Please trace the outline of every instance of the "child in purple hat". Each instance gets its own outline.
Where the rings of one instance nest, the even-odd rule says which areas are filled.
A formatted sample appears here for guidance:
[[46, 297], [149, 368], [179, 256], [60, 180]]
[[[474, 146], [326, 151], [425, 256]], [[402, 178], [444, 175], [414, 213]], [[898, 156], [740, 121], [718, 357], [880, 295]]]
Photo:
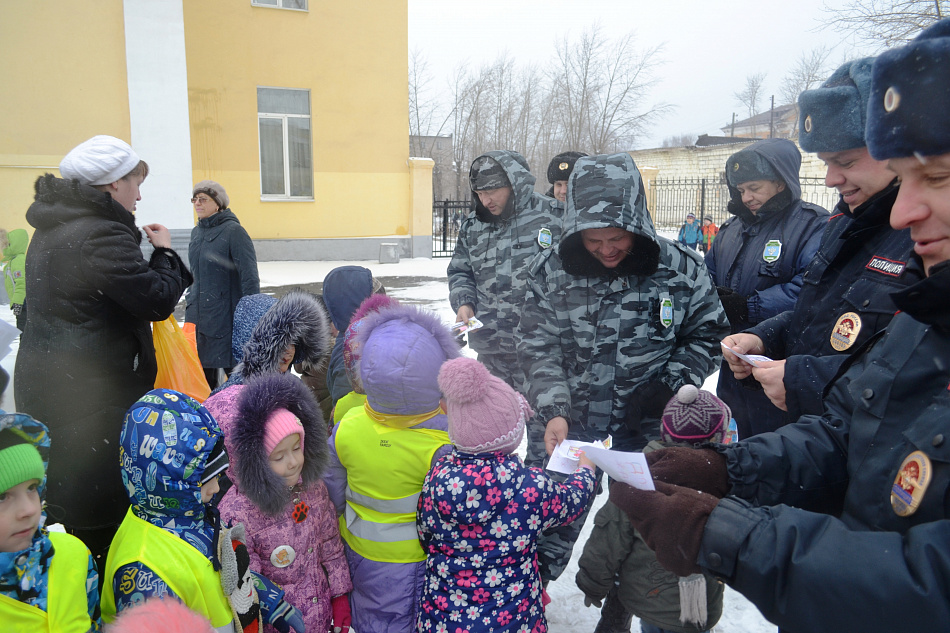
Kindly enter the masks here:
[[551, 479], [541, 469], [525, 467], [520, 457], [513, 453], [523, 439], [526, 421], [534, 414], [525, 399], [476, 360], [461, 358], [444, 362], [438, 377], [448, 418], [448, 434], [456, 449], [438, 461], [425, 479], [417, 511], [417, 528], [428, 557], [418, 630], [424, 632], [448, 630], [545, 631], [543, 592], [536, 551], [538, 537], [542, 530], [571, 522], [583, 512], [596, 486], [593, 464], [582, 454], [577, 470], [562, 484]]

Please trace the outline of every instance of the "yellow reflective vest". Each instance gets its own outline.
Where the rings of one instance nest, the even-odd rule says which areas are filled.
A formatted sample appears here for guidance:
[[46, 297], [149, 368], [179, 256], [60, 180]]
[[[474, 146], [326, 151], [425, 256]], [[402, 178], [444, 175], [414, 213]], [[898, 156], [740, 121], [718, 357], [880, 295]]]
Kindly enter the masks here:
[[[211, 561], [191, 545], [169, 532], [151, 524], [136, 516], [130, 508], [112, 543], [108, 556], [101, 602], [101, 611], [104, 622], [109, 623], [116, 618], [116, 609], [113, 580], [118, 569], [127, 564], [138, 562], [145, 565], [155, 572], [187, 607], [209, 619], [215, 628], [225, 626], [234, 619], [228, 598], [224, 593], [219, 575], [213, 568]], [[117, 582], [123, 584], [136, 582], [137, 570], [127, 570]]]
[[18, 633], [38, 633], [42, 632], [63, 633], [86, 633], [92, 625], [88, 610], [86, 587], [89, 558], [89, 553], [84, 543], [72, 535], [50, 531], [49, 538], [53, 544], [54, 552], [48, 572], [47, 605], [48, 611], [44, 612], [37, 607], [25, 604], [7, 596], [0, 595], [0, 619], [3, 630]]
[[440, 447], [451, 442], [446, 431], [413, 428], [442, 411], [437, 411], [420, 416], [387, 416], [374, 413], [368, 403], [363, 407], [352, 409], [343, 417], [336, 432], [335, 443], [338, 458], [347, 471], [346, 508], [340, 519], [340, 533], [351, 549], [365, 558], [380, 562], [407, 563], [423, 561], [426, 557], [419, 541], [416, 529], [416, 507], [423, 482], [435, 453]]

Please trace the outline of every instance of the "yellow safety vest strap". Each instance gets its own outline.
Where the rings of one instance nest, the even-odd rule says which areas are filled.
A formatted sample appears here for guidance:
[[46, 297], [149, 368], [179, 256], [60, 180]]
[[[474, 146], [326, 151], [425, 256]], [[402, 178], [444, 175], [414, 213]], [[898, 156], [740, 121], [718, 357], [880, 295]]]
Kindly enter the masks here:
[[345, 492], [345, 500], [379, 512], [389, 514], [406, 514], [410, 513], [415, 514], [420, 493], [418, 493], [397, 499], [379, 499], [353, 491], [348, 485]]
[[414, 540], [418, 539], [414, 514], [412, 522], [393, 523], [389, 522], [381, 523], [368, 520], [359, 516], [351, 507], [347, 506], [345, 511], [346, 525], [349, 532], [359, 538], [380, 543], [391, 543]]

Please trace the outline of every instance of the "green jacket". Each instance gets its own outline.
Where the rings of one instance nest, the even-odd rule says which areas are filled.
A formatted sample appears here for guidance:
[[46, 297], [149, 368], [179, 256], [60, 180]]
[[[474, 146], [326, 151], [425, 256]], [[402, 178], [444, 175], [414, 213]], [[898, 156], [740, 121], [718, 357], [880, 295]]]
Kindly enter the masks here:
[[[615, 578], [619, 576], [618, 597], [625, 609], [661, 629], [681, 633], [695, 633], [712, 628], [721, 618], [723, 607], [723, 585], [710, 574], [705, 574], [707, 598], [707, 621], [704, 627], [680, 622], [680, 595], [677, 576], [660, 565], [655, 555], [632, 526], [624, 512], [608, 501], [595, 516], [593, 529], [578, 562], [579, 570], [575, 578], [577, 586], [590, 598], [603, 599], [615, 584]], [[649, 442], [643, 453], [668, 446], [660, 442]]]
[[9, 246], [3, 250], [3, 256], [0, 262], [0, 268], [3, 272], [5, 289], [11, 304], [24, 304], [26, 296], [25, 265], [25, 257], [29, 241], [29, 237], [27, 231], [23, 229], [15, 229], [8, 233]]

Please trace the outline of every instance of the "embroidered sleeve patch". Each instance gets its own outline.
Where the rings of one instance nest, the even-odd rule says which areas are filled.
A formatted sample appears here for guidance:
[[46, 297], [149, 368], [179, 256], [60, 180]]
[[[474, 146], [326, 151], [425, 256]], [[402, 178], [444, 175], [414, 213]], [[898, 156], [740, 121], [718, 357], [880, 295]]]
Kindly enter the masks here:
[[877, 256], [873, 256], [866, 266], [866, 268], [894, 277], [899, 277], [903, 272], [906, 266], [906, 262], [896, 261]]

